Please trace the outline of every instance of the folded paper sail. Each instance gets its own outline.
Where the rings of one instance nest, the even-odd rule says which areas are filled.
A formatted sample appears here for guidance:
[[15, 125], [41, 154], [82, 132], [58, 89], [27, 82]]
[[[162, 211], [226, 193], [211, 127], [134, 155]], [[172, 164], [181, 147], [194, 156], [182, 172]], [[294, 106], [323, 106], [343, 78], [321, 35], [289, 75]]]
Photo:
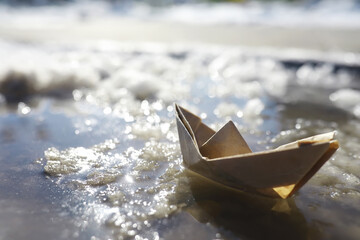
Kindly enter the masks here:
[[216, 132], [203, 123], [200, 118], [187, 110], [175, 104], [177, 125], [179, 137], [184, 164], [187, 168], [203, 176], [230, 187], [245, 191], [255, 192], [274, 197], [288, 198], [303, 186], [321, 167], [332, 155], [339, 147], [338, 141], [334, 140], [335, 132], [331, 132], [299, 140], [279, 147], [273, 150], [253, 153], [241, 135], [232, 121], [230, 121], [217, 132]]

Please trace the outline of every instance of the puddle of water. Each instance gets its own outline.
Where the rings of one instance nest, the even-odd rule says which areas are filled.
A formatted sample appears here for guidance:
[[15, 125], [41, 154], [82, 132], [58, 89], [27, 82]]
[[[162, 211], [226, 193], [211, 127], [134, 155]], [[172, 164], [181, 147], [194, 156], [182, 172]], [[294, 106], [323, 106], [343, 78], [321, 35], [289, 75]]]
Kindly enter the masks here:
[[[0, 172], [0, 237], [15, 239], [43, 239], [47, 238], [64, 239], [74, 238], [81, 239], [239, 239], [287, 238], [298, 239], [355, 239], [360, 233], [360, 225], [356, 220], [360, 213], [358, 204], [360, 197], [359, 179], [360, 173], [358, 148], [360, 139], [360, 121], [357, 114], [358, 102], [354, 100], [359, 93], [359, 73], [345, 69], [339, 70], [332, 64], [290, 67], [274, 58], [248, 54], [236, 48], [195, 49], [191, 48], [157, 50], [124, 48], [116, 51], [101, 51], [95, 47], [91, 49], [32, 46], [8, 44], [7, 49], [14, 52], [7, 64], [1, 67], [0, 89], [3, 95], [0, 107], [0, 161], [2, 165]], [[218, 186], [184, 169], [174, 119], [173, 101], [197, 113], [213, 128], [218, 129], [229, 119], [233, 120], [253, 150], [258, 151], [274, 147], [300, 138], [336, 129], [341, 147], [331, 160], [290, 200], [276, 200], [245, 193], [236, 193]], [[26, 52], [36, 54], [38, 60], [20, 66], [15, 64]], [[18, 93], [16, 100], [12, 99], [14, 82], [25, 90]], [[67, 69], [66, 78], [62, 71], [63, 67]], [[340, 87], [332, 83], [342, 81]], [[84, 69], [90, 69], [85, 78]]]

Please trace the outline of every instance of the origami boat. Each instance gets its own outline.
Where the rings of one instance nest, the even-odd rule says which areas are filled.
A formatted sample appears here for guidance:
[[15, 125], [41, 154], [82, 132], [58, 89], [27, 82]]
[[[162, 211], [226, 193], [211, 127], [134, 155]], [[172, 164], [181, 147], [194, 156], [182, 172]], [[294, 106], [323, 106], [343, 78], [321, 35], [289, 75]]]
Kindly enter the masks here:
[[333, 154], [339, 147], [338, 141], [334, 140], [335, 132], [331, 132], [314, 136], [296, 141], [276, 148], [277, 149], [253, 153], [241, 135], [232, 121], [225, 124], [217, 133], [202, 122], [200, 118], [187, 110], [175, 104], [177, 125], [181, 149], [184, 165], [189, 169], [205, 177], [229, 187], [245, 191], [254, 192], [273, 197], [287, 198], [291, 196], [303, 186], [323, 165]]

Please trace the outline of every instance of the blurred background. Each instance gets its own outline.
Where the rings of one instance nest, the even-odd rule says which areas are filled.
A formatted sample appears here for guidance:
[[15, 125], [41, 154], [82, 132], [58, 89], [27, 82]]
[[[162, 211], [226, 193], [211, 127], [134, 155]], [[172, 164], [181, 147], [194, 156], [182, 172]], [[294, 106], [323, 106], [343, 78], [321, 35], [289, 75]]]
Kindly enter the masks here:
[[19, 0], [17, 1], [1, 1], [1, 32], [2, 38], [33, 41], [42, 40], [54, 40], [58, 41], [108, 39], [120, 41], [141, 42], [192, 42], [230, 44], [256, 46], [296, 47], [318, 49], [359, 51], [358, 41], [352, 41], [359, 38], [358, 29], [360, 24], [359, 13], [359, 1], [354, 0], [335, 1], [331, 0], [255, 1], [250, 0], [230, 1], [159, 1], [89, 1], [85, 0], [71, 1]]
[[[357, 239], [360, 235], [360, 154], [360, 0], [289, 0], [285, 1], [237, 0], [232, 1], [204, 0], [95, 1], [89, 0], [0, 0], [0, 239], [300, 239]], [[313, 178], [289, 200], [271, 199], [245, 193], [234, 193], [192, 174], [183, 167], [174, 117], [174, 102], [199, 115], [211, 128], [218, 129], [229, 120], [233, 120], [253, 151], [263, 151], [305, 137], [335, 130], [341, 147]]]

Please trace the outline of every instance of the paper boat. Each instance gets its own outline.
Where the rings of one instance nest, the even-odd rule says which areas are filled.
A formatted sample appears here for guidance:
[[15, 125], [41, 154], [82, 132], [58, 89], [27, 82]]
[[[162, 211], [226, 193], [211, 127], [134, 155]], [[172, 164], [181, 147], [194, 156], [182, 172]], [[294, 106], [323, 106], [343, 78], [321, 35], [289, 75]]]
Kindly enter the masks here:
[[334, 140], [335, 132], [331, 132], [299, 140], [276, 148], [277, 149], [253, 153], [241, 135], [232, 121], [230, 121], [217, 132], [210, 128], [202, 122], [200, 118], [187, 110], [175, 104], [177, 125], [181, 149], [184, 165], [189, 169], [205, 177], [229, 187], [245, 191], [255, 192], [274, 197], [288, 198], [301, 188], [321, 167], [333, 154], [339, 147], [338, 141]]

